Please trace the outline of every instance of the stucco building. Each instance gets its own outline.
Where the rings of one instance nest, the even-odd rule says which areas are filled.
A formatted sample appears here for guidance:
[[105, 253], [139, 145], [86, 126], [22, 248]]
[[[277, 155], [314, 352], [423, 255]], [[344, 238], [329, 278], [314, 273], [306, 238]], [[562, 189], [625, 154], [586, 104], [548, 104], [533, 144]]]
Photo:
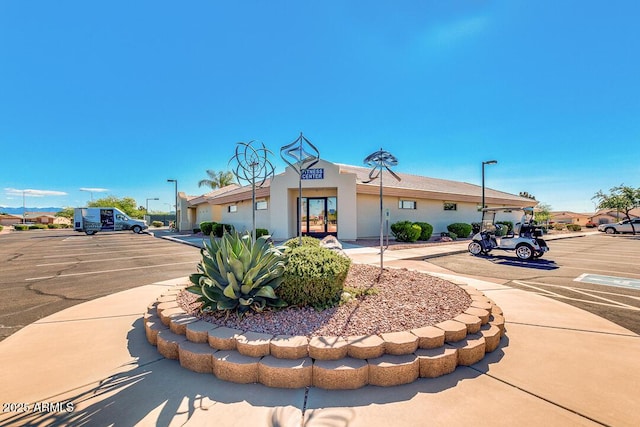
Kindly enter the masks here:
[[[276, 241], [297, 236], [299, 223], [304, 234], [319, 236], [334, 234], [341, 240], [353, 240], [378, 236], [380, 228], [380, 180], [368, 183], [370, 168], [332, 163], [321, 159], [314, 167], [304, 173], [302, 183], [302, 215], [298, 213], [299, 175], [290, 167], [266, 182], [263, 187], [256, 189], [256, 227], [267, 229]], [[447, 225], [456, 222], [472, 223], [481, 221], [481, 215], [478, 211], [481, 201], [482, 191], [481, 186], [468, 183], [400, 173], [401, 181], [397, 181], [389, 173], [383, 172], [383, 212], [389, 224], [403, 220], [429, 222], [434, 228], [434, 234], [446, 231]], [[188, 230], [198, 227], [201, 221], [210, 221], [231, 224], [239, 231], [252, 230], [252, 187], [232, 185], [195, 198], [180, 194], [180, 230]], [[530, 206], [536, 202], [524, 197], [486, 188], [485, 200], [488, 207], [513, 206]], [[521, 213], [514, 213], [512, 217], [506, 216], [500, 219], [518, 221]]]

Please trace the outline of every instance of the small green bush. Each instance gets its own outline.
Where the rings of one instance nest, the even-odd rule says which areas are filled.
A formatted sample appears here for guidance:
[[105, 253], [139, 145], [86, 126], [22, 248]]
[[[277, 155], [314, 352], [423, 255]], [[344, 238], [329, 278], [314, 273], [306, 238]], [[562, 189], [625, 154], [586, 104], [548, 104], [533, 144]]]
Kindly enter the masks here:
[[322, 309], [334, 306], [339, 303], [342, 293], [344, 284], [351, 262], [349, 258], [338, 254], [328, 249], [317, 246], [305, 245], [291, 249], [288, 260], [283, 277], [283, 281], [276, 293], [285, 301], [291, 305], [300, 306], [311, 306], [317, 309]]
[[152, 224], [153, 227], [161, 227], [165, 224], [161, 221], [153, 221]]
[[553, 223], [553, 228], [558, 231], [565, 229], [565, 224], [559, 223], [555, 223], [554, 225]]
[[567, 227], [568, 230], [573, 231], [581, 231], [582, 227], [578, 224], [568, 224]]
[[397, 241], [406, 242], [415, 242], [420, 236], [422, 231], [420, 226], [412, 223], [408, 221], [401, 221], [395, 223], [391, 225], [391, 229], [392, 233]]
[[256, 228], [256, 238], [263, 237], [261, 236], [266, 236], [270, 234], [268, 230], [263, 228]]
[[448, 232], [448, 237], [449, 237], [453, 240], [457, 240], [458, 236], [455, 232]]
[[14, 230], [19, 231], [24, 231], [29, 229], [29, 226], [27, 225], [14, 225]]
[[49, 224], [46, 226], [50, 229], [57, 229], [61, 228], [60, 224]]
[[506, 226], [507, 230], [507, 234], [509, 233], [513, 233], [514, 229], [514, 225], [512, 221], [498, 221], [494, 223], [496, 224], [500, 224]]
[[472, 231], [472, 227], [470, 224], [464, 223], [454, 223], [447, 226], [447, 230], [451, 233], [455, 233], [457, 237], [466, 238], [470, 235]]
[[0, 226], [0, 231], [2, 231], [4, 227], [1, 225]]
[[433, 233], [433, 226], [428, 223], [424, 222], [414, 222], [413, 225], [417, 225], [421, 228], [421, 232], [420, 235], [417, 240], [424, 241], [428, 241], [431, 237]]
[[43, 224], [32, 224], [31, 226], [30, 224], [28, 228], [33, 230], [38, 229], [47, 229], [47, 225]]
[[216, 237], [217, 237], [221, 238], [226, 230], [227, 233], [232, 233], [234, 229], [232, 225], [231, 224], [213, 223], [212, 231]]
[[[302, 236], [302, 246], [309, 246], [320, 247], [320, 240], [309, 236]], [[300, 237], [296, 237], [288, 240], [283, 243], [283, 245], [288, 247], [292, 249], [300, 246], [299, 241], [300, 243]]]
[[208, 236], [212, 233], [213, 229], [213, 228], [216, 223], [211, 221], [204, 221], [200, 223], [199, 227], [202, 233]]

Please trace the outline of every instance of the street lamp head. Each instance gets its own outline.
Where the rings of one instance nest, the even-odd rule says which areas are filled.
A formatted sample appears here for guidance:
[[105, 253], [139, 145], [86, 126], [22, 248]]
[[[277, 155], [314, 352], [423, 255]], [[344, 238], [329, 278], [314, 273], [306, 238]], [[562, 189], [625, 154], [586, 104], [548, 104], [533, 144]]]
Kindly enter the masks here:
[[177, 180], [173, 179], [167, 179], [167, 182], [177, 182]]
[[498, 163], [497, 160], [491, 160], [487, 161], [483, 161], [483, 164], [496, 164]]

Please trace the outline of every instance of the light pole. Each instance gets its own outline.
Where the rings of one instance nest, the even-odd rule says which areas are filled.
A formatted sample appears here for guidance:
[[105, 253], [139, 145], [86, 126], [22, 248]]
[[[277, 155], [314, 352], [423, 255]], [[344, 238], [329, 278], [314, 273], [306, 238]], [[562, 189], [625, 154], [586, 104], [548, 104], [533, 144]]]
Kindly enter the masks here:
[[150, 200], [154, 200], [156, 201], [160, 199], [156, 197], [157, 198], [147, 198], [146, 201], [146, 213], [148, 216], [148, 201]]
[[90, 192], [88, 193], [90, 193], [91, 201], [92, 203], [93, 201], [93, 191], [89, 189], [87, 189], [81, 188], [80, 191]]
[[175, 227], [177, 231], [179, 228], [178, 207], [178, 181], [175, 179], [167, 179], [167, 182], [173, 182], [175, 185]]
[[487, 161], [483, 161], [482, 164], [482, 202], [481, 209], [482, 209], [486, 208], [485, 199], [485, 165], [490, 164], [497, 164], [497, 160], [491, 160]]

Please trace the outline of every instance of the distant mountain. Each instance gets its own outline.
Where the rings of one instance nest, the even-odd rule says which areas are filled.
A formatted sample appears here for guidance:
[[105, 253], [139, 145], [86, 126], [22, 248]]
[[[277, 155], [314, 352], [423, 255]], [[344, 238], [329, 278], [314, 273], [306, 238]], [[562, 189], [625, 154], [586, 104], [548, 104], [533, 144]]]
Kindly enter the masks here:
[[[62, 208], [56, 207], [48, 207], [40, 208], [30, 207], [26, 207], [26, 212], [58, 212], [62, 210]], [[23, 214], [23, 207], [6, 207], [0, 206], [0, 212], [10, 214]]]

